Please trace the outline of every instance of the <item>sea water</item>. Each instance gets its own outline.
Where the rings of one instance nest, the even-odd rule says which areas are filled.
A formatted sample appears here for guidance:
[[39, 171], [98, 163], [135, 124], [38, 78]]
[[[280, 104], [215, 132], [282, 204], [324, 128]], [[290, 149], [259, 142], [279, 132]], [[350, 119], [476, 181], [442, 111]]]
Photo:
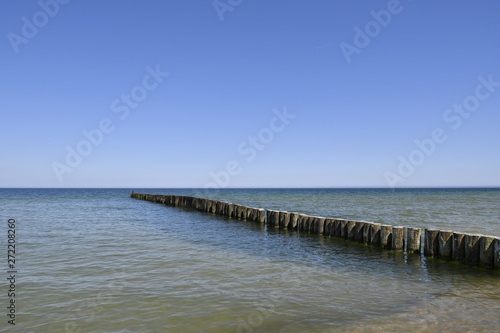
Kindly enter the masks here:
[[[500, 272], [369, 247], [329, 237], [279, 230], [269, 230], [263, 225], [131, 199], [130, 192], [159, 194], [198, 195], [261, 208], [285, 210], [327, 217], [336, 217], [423, 228], [427, 227], [500, 236], [500, 189], [224, 189], [210, 193], [192, 189], [0, 189], [0, 242], [4, 264], [1, 268], [0, 300], [3, 312], [0, 330], [18, 332], [354, 332], [373, 332], [496, 331], [500, 326]], [[8, 219], [15, 220], [16, 262], [15, 297], [8, 297]], [[8, 307], [11, 299], [15, 299], [15, 325], [9, 324]]]

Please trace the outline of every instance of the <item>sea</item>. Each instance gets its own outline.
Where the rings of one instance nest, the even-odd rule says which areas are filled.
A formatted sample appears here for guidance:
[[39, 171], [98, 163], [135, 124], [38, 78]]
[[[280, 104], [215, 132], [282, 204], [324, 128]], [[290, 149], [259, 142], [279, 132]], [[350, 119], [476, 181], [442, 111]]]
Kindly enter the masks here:
[[222, 189], [209, 191], [193, 189], [0, 189], [0, 280], [0, 332], [114, 332], [125, 333], [148, 332], [414, 332], [500, 332], [500, 271], [492, 270], [371, 247], [327, 236], [272, 229], [258, 223], [241, 221], [187, 209], [171, 207], [130, 198], [130, 192], [201, 196], [255, 207], [413, 227], [432, 228], [500, 236], [500, 188], [330, 189]]

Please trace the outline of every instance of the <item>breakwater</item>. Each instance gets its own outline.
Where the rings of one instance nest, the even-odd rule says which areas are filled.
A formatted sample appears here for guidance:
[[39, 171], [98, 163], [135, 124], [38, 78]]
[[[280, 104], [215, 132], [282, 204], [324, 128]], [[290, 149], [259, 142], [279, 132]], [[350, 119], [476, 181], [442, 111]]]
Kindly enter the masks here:
[[301, 233], [312, 233], [335, 237], [389, 250], [421, 255], [494, 269], [500, 269], [500, 237], [456, 232], [449, 230], [414, 228], [362, 221], [314, 216], [293, 212], [261, 209], [222, 201], [187, 196], [143, 194], [132, 192], [131, 197], [137, 199], [163, 204], [170, 206], [188, 208], [229, 218], [266, 224], [267, 228], [273, 228], [295, 230]]

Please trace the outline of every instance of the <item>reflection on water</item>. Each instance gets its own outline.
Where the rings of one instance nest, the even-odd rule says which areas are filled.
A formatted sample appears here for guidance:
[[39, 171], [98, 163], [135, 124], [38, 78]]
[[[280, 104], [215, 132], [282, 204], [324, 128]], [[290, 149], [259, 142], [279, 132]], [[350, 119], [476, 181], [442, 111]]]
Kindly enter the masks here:
[[[236, 221], [192, 211], [168, 207], [128, 198], [130, 190], [1, 190], [2, 217], [19, 220], [19, 324], [20, 332], [347, 332], [456, 331], [491, 331], [500, 324], [500, 273], [444, 261], [382, 250], [327, 237], [267, 229], [259, 224]], [[395, 200], [391, 193], [371, 195], [364, 193], [318, 193], [283, 191], [230, 190], [217, 194], [227, 200], [261, 207], [292, 210], [323, 215], [340, 216], [368, 213], [387, 221], [385, 214], [399, 210], [386, 202]], [[434, 205], [454, 207], [465, 199], [456, 195], [430, 193]], [[413, 202], [423, 202], [422, 193], [406, 193], [398, 201], [400, 205], [413, 196]], [[498, 198], [499, 193], [464, 193], [469, 198]], [[498, 208], [491, 207], [481, 213], [495, 212], [487, 220], [498, 222]], [[472, 221], [463, 214], [468, 209], [459, 205], [459, 221]], [[476, 214], [476, 208], [488, 205], [484, 203], [473, 204], [469, 214]], [[416, 223], [421, 217], [409, 214], [408, 221]], [[377, 209], [368, 209], [370, 199], [377, 203]], [[473, 228], [486, 228], [476, 219]], [[354, 208], [355, 200], [360, 200], [360, 208]], [[161, 189], [143, 192], [162, 193]], [[416, 212], [415, 206], [408, 206], [410, 211]], [[460, 228], [472, 227], [464, 222]]]

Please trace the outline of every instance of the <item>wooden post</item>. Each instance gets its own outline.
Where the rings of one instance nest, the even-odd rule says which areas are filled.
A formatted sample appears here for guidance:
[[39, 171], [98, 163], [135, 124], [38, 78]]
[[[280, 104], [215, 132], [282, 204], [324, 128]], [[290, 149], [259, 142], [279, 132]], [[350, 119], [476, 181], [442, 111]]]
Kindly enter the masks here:
[[338, 219], [333, 219], [333, 222], [331, 235], [335, 237], [341, 237], [341, 233], [340, 220]]
[[355, 224], [353, 232], [354, 234], [354, 241], [361, 243], [363, 242], [363, 238], [364, 222], [360, 221], [355, 221]]
[[309, 232], [312, 233], [317, 233], [318, 226], [317, 223], [317, 218], [315, 216], [311, 216], [309, 220], [310, 225], [309, 226]]
[[381, 243], [381, 224], [379, 223], [373, 223], [371, 224], [370, 225], [370, 236], [368, 244], [370, 245], [379, 247]]
[[419, 228], [407, 228], [407, 253], [414, 253], [418, 254], [421, 253], [421, 240], [422, 230]]
[[240, 218], [245, 221], [247, 220], [248, 214], [248, 207], [246, 206], [242, 206], [241, 209], [241, 214]]
[[325, 222], [326, 219], [322, 217], [318, 217], [316, 218], [315, 219], [316, 229], [315, 229], [317, 234], [323, 235], [324, 234], [324, 230]]
[[271, 212], [270, 219], [269, 221], [268, 219], [268, 225], [273, 228], [279, 228], [279, 211], [278, 211], [273, 210], [269, 212]]
[[447, 260], [451, 260], [452, 259], [453, 251], [453, 231], [445, 230], [441, 230], [438, 234], [438, 252], [439, 258]]
[[251, 207], [247, 207], [247, 212], [246, 217], [248, 221], [252, 221], [252, 223], [255, 219], [255, 213], [256, 209]]
[[258, 214], [258, 222], [261, 223], [265, 223], [266, 221], [266, 210], [264, 209], [259, 209]]
[[271, 210], [267, 210], [266, 212], [266, 216], [267, 226], [270, 227], [274, 227], [273, 222], [273, 212], [275, 211]]
[[463, 233], [453, 233], [453, 242], [452, 257], [453, 261], [461, 262], [465, 262], [465, 234]]
[[496, 269], [500, 269], [500, 238], [495, 238], [494, 241], [494, 248], [493, 250], [494, 254], [493, 263], [493, 267]]
[[311, 216], [307, 215], [304, 215], [304, 231], [310, 233], [311, 231], [310, 229], [312, 224], [312, 220]]
[[317, 234], [319, 230], [319, 222], [318, 217], [314, 216], [311, 217], [310, 232], [313, 233]]
[[425, 256], [436, 257], [439, 255], [439, 243], [438, 238], [439, 230], [433, 229], [425, 229], [425, 245], [424, 252]]
[[317, 221], [317, 217], [315, 216], [310, 216], [309, 221], [309, 232], [312, 233], [317, 233], [318, 227]]
[[363, 222], [363, 235], [362, 240], [363, 244], [369, 244], [371, 240], [370, 233], [372, 222], [364, 221]]
[[392, 226], [390, 225], [381, 225], [380, 236], [380, 246], [387, 249], [391, 249], [392, 247]]
[[394, 226], [392, 229], [392, 250], [403, 251], [404, 251], [405, 239], [405, 228], [401, 226]]
[[285, 211], [280, 211], [279, 214], [279, 228], [282, 229], [287, 229], [290, 222], [290, 213]]
[[493, 268], [494, 264], [494, 239], [496, 238], [489, 236], [482, 236], [480, 239], [480, 255], [479, 262], [482, 267], [491, 268]]
[[235, 204], [233, 208], [233, 218], [238, 220], [240, 219], [241, 205], [237, 204]]
[[466, 234], [464, 238], [465, 246], [465, 263], [472, 265], [476, 265], [479, 264], [480, 252], [480, 245], [479, 240], [481, 237], [481, 235], [473, 234]]
[[288, 228], [293, 230], [297, 230], [297, 227], [299, 218], [299, 214], [295, 212], [291, 213], [290, 214], [290, 222], [288, 226]]
[[304, 229], [304, 221], [305, 223], [304, 219], [305, 215], [303, 214], [299, 214], [298, 217], [297, 226], [297, 230], [299, 231], [303, 231]]
[[349, 233], [349, 231], [347, 227], [347, 223], [348, 221], [344, 219], [340, 219], [339, 221], [340, 221], [339, 225], [340, 231], [340, 237], [344, 239], [348, 239]]
[[334, 219], [330, 218], [326, 218], [324, 224], [324, 234], [329, 236], [333, 236], [334, 228]]
[[348, 220], [346, 226], [346, 231], [347, 239], [352, 240], [356, 239], [355, 238], [355, 230], [356, 222], [351, 220]]

